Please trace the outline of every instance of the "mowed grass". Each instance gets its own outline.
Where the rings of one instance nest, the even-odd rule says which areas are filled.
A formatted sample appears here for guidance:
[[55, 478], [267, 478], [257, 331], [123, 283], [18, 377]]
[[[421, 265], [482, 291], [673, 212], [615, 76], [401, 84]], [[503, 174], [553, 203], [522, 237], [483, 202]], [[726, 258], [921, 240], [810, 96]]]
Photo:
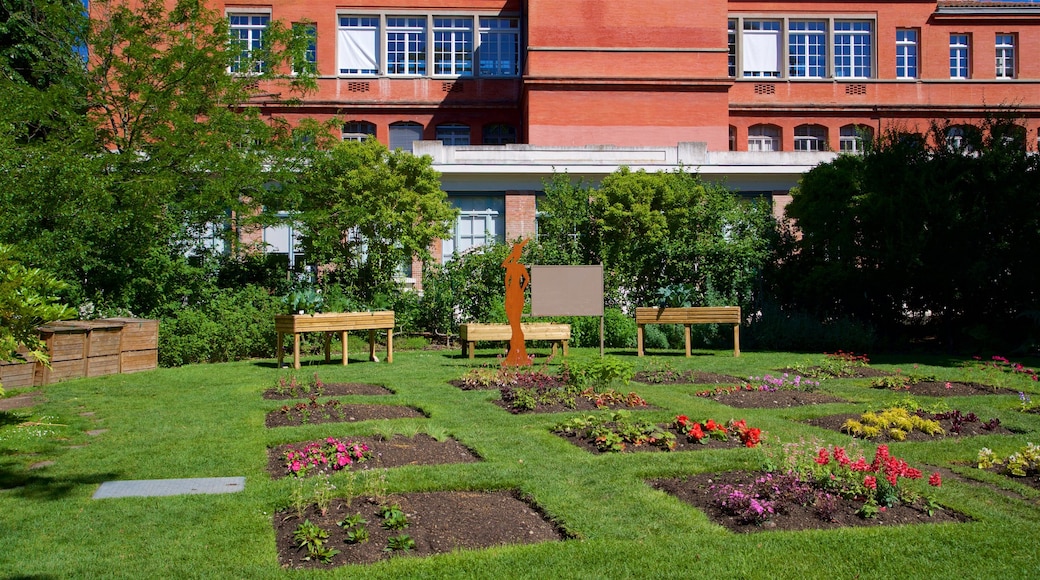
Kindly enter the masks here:
[[[934, 494], [940, 502], [974, 519], [965, 524], [734, 534], [708, 520], [704, 514], [643, 483], [648, 478], [761, 467], [764, 450], [738, 449], [592, 456], [550, 433], [552, 426], [570, 415], [511, 415], [493, 404], [497, 391], [461, 391], [447, 383], [475, 366], [497, 364], [497, 350], [481, 350], [476, 362], [459, 358], [457, 351], [396, 351], [393, 364], [367, 362], [355, 354], [347, 368], [312, 356], [297, 376], [306, 381], [317, 371], [324, 382], [369, 382], [393, 388], [395, 395], [379, 397], [342, 397], [346, 401], [420, 407], [430, 417], [265, 429], [264, 415], [285, 403], [261, 399], [261, 394], [289, 372], [268, 360], [197, 366], [66, 382], [43, 387], [44, 405], [0, 415], [0, 577], [65, 578], [196, 578], [339, 577], [362, 578], [738, 578], [1035, 578], [1040, 570], [1040, 492], [970, 466], [981, 446], [1005, 455], [1039, 438], [1040, 416], [1019, 413], [1017, 395], [988, 395], [946, 400], [950, 407], [977, 413], [983, 420], [996, 416], [1017, 434], [892, 445], [892, 452], [919, 467], [942, 466], [989, 483], [985, 485], [949, 479]], [[386, 469], [388, 492], [517, 488], [529, 496], [573, 538], [560, 542], [460, 551], [428, 558], [399, 557], [376, 565], [315, 571], [290, 571], [279, 567], [271, 521], [274, 512], [290, 505], [291, 479], [272, 480], [265, 471], [268, 446], [328, 436], [346, 437], [423, 431], [448, 433], [484, 458], [481, 463]], [[812, 438], [847, 445], [849, 437], [801, 424], [798, 420], [841, 412], [859, 412], [906, 395], [868, 387], [868, 379], [830, 379], [821, 388], [851, 402], [779, 410], [735, 409], [692, 395], [704, 386], [629, 385], [658, 409], [634, 412], [641, 418], [664, 422], [678, 414], [721, 420], [744, 418], [765, 431], [765, 447]], [[749, 377], [816, 358], [807, 354], [703, 351], [688, 359], [674, 352], [638, 359], [633, 351], [607, 352], [641, 368], [664, 362], [678, 370], [693, 369]], [[105, 480], [246, 476], [245, 491], [235, 494], [93, 500], [91, 496]], [[956, 359], [905, 357], [872, 360], [873, 367], [933, 374], [948, 381], [968, 377]], [[1015, 378], [1008, 386], [1040, 398], [1040, 384]], [[351, 492], [349, 478], [339, 472], [331, 477], [339, 495]], [[596, 350], [571, 349], [571, 360], [597, 357]], [[546, 351], [536, 348], [540, 365]]]

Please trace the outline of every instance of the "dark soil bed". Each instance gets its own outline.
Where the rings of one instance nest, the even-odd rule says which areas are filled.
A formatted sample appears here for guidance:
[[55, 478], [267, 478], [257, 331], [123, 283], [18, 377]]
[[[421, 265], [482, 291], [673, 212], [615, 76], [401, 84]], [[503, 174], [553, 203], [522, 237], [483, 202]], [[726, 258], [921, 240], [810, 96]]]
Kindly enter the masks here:
[[[386, 530], [380, 525], [379, 504], [373, 499], [355, 499], [350, 506], [342, 500], [333, 501], [326, 515], [322, 516], [314, 506], [307, 508], [301, 516], [292, 511], [275, 512], [273, 519], [279, 561], [284, 567], [305, 568], [326, 568], [351, 564], [367, 564], [394, 557], [420, 557], [462, 549], [477, 549], [506, 544], [527, 544], [562, 540], [566, 536], [534, 507], [519, 498], [517, 493], [508, 491], [487, 492], [457, 491], [401, 494], [385, 498], [384, 505], [397, 504], [406, 515], [409, 526], [402, 530]], [[326, 545], [341, 551], [328, 564], [304, 560], [307, 552], [298, 548], [293, 538], [294, 531], [305, 520], [309, 520], [329, 533]], [[367, 521], [368, 541], [358, 544], [346, 544], [346, 531], [337, 524], [345, 518], [357, 514]], [[407, 534], [415, 541], [415, 549], [390, 553], [385, 551], [389, 538]]]
[[731, 385], [740, 384], [747, 381], [728, 375], [690, 370], [683, 372], [674, 371], [664, 372], [642, 371], [635, 374], [631, 380], [648, 384], [727, 384]]
[[[1001, 426], [991, 430], [983, 429], [984, 420], [973, 422], [961, 422], [959, 433], [954, 433], [951, 429], [954, 423], [952, 419], [938, 420], [945, 433], [940, 435], [932, 435], [916, 430], [908, 432], [904, 441], [928, 441], [952, 437], [967, 437], [980, 435], [1013, 434], [1011, 430]], [[804, 422], [808, 424], [826, 429], [840, 432], [843, 424], [849, 419], [860, 420], [861, 414], [840, 414], [810, 419]], [[876, 443], [888, 443], [897, 441], [883, 432], [881, 436], [869, 440]], [[932, 419], [931, 415], [924, 418]]]
[[975, 383], [931, 381], [924, 381], [910, 385], [908, 389], [901, 389], [913, 395], [941, 397], [956, 396], [995, 395], [1017, 394], [1011, 390]]
[[[672, 452], [740, 448], [744, 446], [739, 437], [731, 436], [726, 440], [711, 439], [704, 444], [689, 440], [685, 435], [672, 428], [666, 429], [676, 436], [676, 445]], [[590, 438], [577, 437], [577, 435], [554, 430], [554, 434], [587, 451], [594, 454], [612, 453], [608, 451], [602, 451], [598, 449]], [[659, 446], [643, 444], [645, 445], [627, 445], [624, 452], [666, 452], [667, 450]]]
[[822, 392], [811, 392], [791, 390], [780, 390], [776, 391], [739, 391], [715, 395], [708, 397], [712, 400], [731, 407], [740, 408], [761, 408], [778, 409], [815, 404], [834, 403], [846, 402], [844, 400]]
[[523, 380], [507, 384], [497, 381], [492, 382], [485, 384], [469, 383], [462, 379], [449, 380], [449, 384], [463, 390], [499, 390], [504, 387], [521, 388], [541, 388], [545, 389], [558, 388], [565, 388], [569, 385], [558, 377], [547, 375], [540, 375], [539, 377], [528, 380]]
[[884, 370], [867, 367], [855, 367], [851, 372], [843, 374], [835, 374], [824, 371], [819, 367], [812, 367], [801, 371], [791, 368], [778, 369], [777, 372], [786, 373], [793, 375], [800, 375], [805, 377], [816, 378], [828, 377], [835, 378], [875, 378], [889, 376], [894, 373]]
[[286, 391], [275, 388], [269, 389], [263, 393], [263, 398], [270, 400], [281, 400], [297, 398], [306, 398], [312, 395], [319, 396], [377, 395], [390, 395], [394, 392], [385, 387], [378, 385], [362, 383], [327, 383], [317, 392], [303, 392], [298, 390]]
[[[361, 470], [398, 467], [408, 465], [426, 465], [479, 462], [480, 458], [467, 448], [453, 439], [440, 442], [425, 434], [419, 434], [411, 438], [397, 435], [388, 440], [372, 437], [351, 437], [346, 440], [367, 445], [372, 454], [371, 458], [361, 463], [351, 463], [350, 470]], [[285, 464], [285, 452], [290, 448], [301, 449], [311, 442], [304, 442], [281, 445], [268, 450], [268, 473], [274, 478], [285, 477], [288, 473]]]
[[265, 424], [268, 428], [337, 422], [355, 422], [376, 419], [384, 419], [426, 417], [420, 411], [411, 407], [387, 405], [363, 404], [342, 404], [337, 400], [321, 403], [300, 403], [296, 405], [287, 405], [282, 409], [269, 412], [266, 417]]
[[836, 497], [837, 507], [830, 520], [820, 519], [812, 506], [803, 506], [796, 503], [785, 503], [772, 518], [761, 524], [743, 523], [735, 516], [727, 514], [716, 502], [711, 487], [715, 485], [750, 483], [764, 474], [748, 472], [728, 472], [703, 474], [682, 478], [652, 480], [647, 482], [654, 488], [670, 494], [704, 512], [713, 522], [739, 533], [750, 533], [762, 531], [787, 531], [811, 529], [827, 529], [856, 526], [882, 526], [927, 523], [942, 523], [971, 521], [966, 516], [950, 510], [936, 510], [931, 517], [919, 506], [899, 505], [884, 509], [876, 518], [866, 519], [856, 514], [864, 502]]
[[538, 403], [535, 408], [530, 410], [524, 409], [514, 409], [500, 399], [493, 401], [493, 403], [514, 414], [543, 413], [555, 413], [581, 411], [612, 410], [624, 409], [631, 410], [656, 410], [657, 408], [649, 405], [635, 406], [629, 406], [622, 404], [597, 407], [594, 402], [579, 396], [575, 398], [575, 403], [574, 407], [568, 407], [561, 403], [548, 405], [546, 404]]

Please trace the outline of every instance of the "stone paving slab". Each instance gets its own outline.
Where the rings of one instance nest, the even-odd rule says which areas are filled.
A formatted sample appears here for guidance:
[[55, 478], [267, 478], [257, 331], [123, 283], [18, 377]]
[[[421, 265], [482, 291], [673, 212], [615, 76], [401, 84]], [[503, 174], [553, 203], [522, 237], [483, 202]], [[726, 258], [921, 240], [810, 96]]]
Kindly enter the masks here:
[[169, 479], [112, 481], [102, 483], [93, 496], [93, 499], [128, 497], [149, 497], [194, 494], [213, 494], [238, 492], [244, 489], [245, 477], [222, 477], [214, 478]]

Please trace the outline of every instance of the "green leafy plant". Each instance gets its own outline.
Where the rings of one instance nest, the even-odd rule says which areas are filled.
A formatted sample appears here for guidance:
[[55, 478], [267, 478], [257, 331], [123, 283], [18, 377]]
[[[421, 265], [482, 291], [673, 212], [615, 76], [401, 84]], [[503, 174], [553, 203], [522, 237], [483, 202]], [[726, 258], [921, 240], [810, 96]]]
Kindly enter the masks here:
[[324, 563], [331, 563], [333, 557], [341, 552], [325, 544], [330, 535], [327, 531], [314, 524], [308, 519], [299, 525], [294, 532], [293, 536], [299, 548], [307, 551], [306, 560], [316, 559]]
[[352, 544], [358, 544], [363, 543], [369, 540], [369, 533], [365, 524], [369, 523], [360, 514], [356, 514], [343, 519], [337, 524], [345, 530], [346, 537], [345, 542]]
[[1019, 477], [1035, 474], [1040, 474], [1040, 446], [1029, 442], [1026, 446], [1010, 454], [1005, 458], [1001, 458], [989, 448], [983, 448], [978, 452], [977, 464], [980, 469], [990, 469], [1002, 466], [1008, 474]]
[[397, 504], [381, 506], [379, 513], [383, 519], [382, 526], [389, 530], [401, 530], [407, 528], [409, 523], [406, 515]]
[[609, 415], [601, 416], [590, 415], [569, 419], [558, 424], [554, 429], [562, 433], [589, 439], [600, 452], [623, 452], [630, 446], [650, 445], [671, 451], [675, 446], [675, 435], [666, 429], [651, 423], [633, 420], [630, 411], [620, 410]]
[[904, 440], [907, 434], [916, 430], [933, 436], [942, 435], [944, 431], [939, 422], [935, 420], [925, 418], [923, 414], [913, 413], [902, 407], [893, 407], [877, 412], [869, 412], [862, 414], [859, 420], [849, 419], [843, 424], [841, 430], [855, 437], [871, 439], [885, 434], [898, 441]]
[[288, 314], [312, 314], [321, 312], [324, 304], [324, 301], [319, 289], [310, 286], [306, 286], [292, 291], [283, 297], [283, 301], [287, 308]]
[[387, 541], [387, 547], [383, 550], [387, 552], [409, 551], [415, 549], [415, 540], [406, 534], [401, 534], [401, 535], [389, 537]]

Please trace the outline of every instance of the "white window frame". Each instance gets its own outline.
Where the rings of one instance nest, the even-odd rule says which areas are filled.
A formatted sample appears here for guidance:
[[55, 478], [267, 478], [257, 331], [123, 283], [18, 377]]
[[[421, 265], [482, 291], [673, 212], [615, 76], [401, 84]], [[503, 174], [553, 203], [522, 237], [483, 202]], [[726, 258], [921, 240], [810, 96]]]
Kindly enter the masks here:
[[[501, 194], [490, 194], [488, 195], [449, 195], [449, 202], [460, 211], [452, 230], [452, 237], [442, 243], [442, 263], [450, 262], [453, 252], [462, 253], [495, 242], [505, 242], [505, 196]], [[465, 222], [469, 227], [462, 227]]]
[[741, 76], [747, 78], [779, 78], [783, 75], [780, 63], [782, 56], [782, 21], [774, 19], [745, 19], [742, 24], [741, 47], [742, 51], [741, 68]]
[[840, 127], [839, 132], [839, 149], [842, 153], [861, 154], [865, 151], [864, 136], [861, 132], [865, 129], [855, 124], [851, 124]]
[[400, 16], [386, 16], [384, 33], [386, 60], [386, 75], [391, 76], [427, 76], [428, 52], [428, 17], [420, 15]]
[[478, 16], [479, 27], [478, 44], [476, 49], [479, 71], [479, 75], [483, 77], [514, 77], [520, 74], [520, 20], [516, 17], [492, 17]]
[[827, 148], [827, 131], [826, 127], [816, 124], [803, 124], [795, 127], [794, 132], [794, 147], [795, 151], [825, 151]]
[[781, 136], [780, 129], [774, 125], [762, 124], [756, 124], [748, 128], [748, 151], [766, 151], [768, 152], [781, 150]]
[[263, 38], [272, 18], [270, 12], [261, 12], [239, 11], [227, 12], [227, 16], [230, 34], [232, 40], [239, 52], [234, 61], [229, 68], [229, 73], [246, 75], [253, 74], [263, 74], [266, 70], [266, 62], [262, 60], [253, 60], [251, 70], [242, 70], [244, 60], [248, 61], [253, 56], [253, 52], [263, 47]]
[[828, 41], [827, 22], [822, 20], [793, 20], [788, 22], [788, 77], [793, 78], [825, 78], [827, 74], [827, 47]]
[[338, 76], [374, 76], [380, 74], [380, 17], [376, 15], [346, 14], [338, 14], [337, 19], [337, 43], [336, 70]]
[[971, 36], [967, 33], [950, 33], [949, 49], [950, 59], [950, 79], [969, 79], [971, 74], [970, 63], [970, 58]]
[[[309, 42], [304, 54], [304, 66], [310, 70], [305, 71], [317, 75], [317, 24], [310, 22], [299, 22], [291, 24], [295, 33], [301, 33], [309, 35]], [[292, 62], [292, 74], [298, 74], [303, 71], [298, 67], [298, 63]]]
[[918, 39], [920, 35], [918, 29], [910, 28], [901, 28], [896, 30], [896, 78], [901, 79], [914, 79], [918, 78]]
[[436, 139], [440, 141], [446, 146], [468, 146], [471, 142], [471, 129], [468, 125], [457, 123], [448, 123], [436, 125]]
[[833, 24], [832, 32], [833, 36], [833, 57], [834, 77], [840, 79], [868, 79], [873, 77], [874, 71], [873, 63], [874, 53], [874, 22], [867, 20], [836, 20]]
[[446, 16], [433, 16], [433, 35], [433, 76], [473, 76], [474, 38], [472, 17]]
[[[360, 142], [370, 137], [375, 137], [376, 131], [376, 125], [370, 122], [361, 120], [352, 120], [344, 123], [341, 132], [341, 139], [344, 141], [355, 141]], [[372, 132], [367, 132], [369, 128]]]
[[995, 37], [995, 77], [998, 79], [1012, 79], [1016, 78], [1016, 57], [1015, 53], [1017, 41], [1015, 33], [997, 33]]

